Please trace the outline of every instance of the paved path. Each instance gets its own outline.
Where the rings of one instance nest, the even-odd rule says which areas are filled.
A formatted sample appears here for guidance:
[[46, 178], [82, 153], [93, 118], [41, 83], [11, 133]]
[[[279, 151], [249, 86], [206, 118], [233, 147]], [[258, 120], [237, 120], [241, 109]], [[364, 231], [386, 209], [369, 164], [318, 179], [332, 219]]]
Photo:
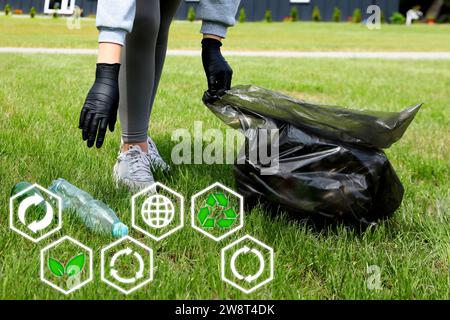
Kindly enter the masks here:
[[[390, 59], [413, 60], [450, 60], [450, 52], [365, 52], [329, 51], [331, 52], [321, 51], [304, 52], [302, 51], [224, 51], [224, 54], [228, 56], [255, 57], [284, 58], [326, 58], [349, 59]], [[30, 54], [37, 53], [42, 54], [95, 55], [98, 51], [94, 49], [76, 49], [54, 48], [26, 48], [0, 47], [0, 53], [25, 53]], [[168, 50], [168, 56], [199, 56], [201, 51], [195, 50]]]

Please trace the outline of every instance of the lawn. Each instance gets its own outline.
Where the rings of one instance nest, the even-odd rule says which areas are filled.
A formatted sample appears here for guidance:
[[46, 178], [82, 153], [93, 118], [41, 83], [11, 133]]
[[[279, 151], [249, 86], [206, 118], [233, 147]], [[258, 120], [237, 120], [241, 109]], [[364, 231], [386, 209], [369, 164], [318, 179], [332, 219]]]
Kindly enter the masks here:
[[[401, 141], [386, 151], [405, 187], [405, 196], [402, 205], [393, 218], [362, 234], [340, 227], [335, 230], [314, 231], [283, 216], [272, 217], [261, 207], [246, 213], [245, 228], [217, 244], [188, 226], [160, 242], [155, 242], [132, 229], [131, 235], [155, 250], [155, 278], [152, 283], [126, 297], [132, 299], [449, 299], [450, 233], [449, 171], [450, 145], [450, 67], [447, 61], [414, 61], [350, 60], [316, 59], [285, 59], [232, 57], [228, 60], [235, 70], [234, 84], [255, 84], [316, 102], [335, 104], [356, 108], [396, 111], [421, 102], [426, 103]], [[70, 299], [125, 299], [123, 295], [100, 280], [100, 250], [113, 240], [92, 234], [76, 220], [65, 215], [63, 229], [36, 245], [8, 229], [8, 201], [10, 188], [18, 181], [25, 180], [48, 186], [54, 178], [62, 177], [110, 205], [126, 224], [130, 224], [130, 192], [116, 188], [111, 175], [118, 149], [121, 130], [108, 134], [105, 146], [101, 150], [87, 149], [77, 128], [78, 115], [87, 91], [92, 83], [95, 61], [94, 56], [76, 56], [0, 54], [0, 213], [0, 299], [63, 299], [67, 297], [39, 281], [39, 252], [45, 246], [65, 235], [71, 236], [94, 249], [94, 281], [70, 295]], [[203, 121], [203, 128], [227, 128], [202, 105], [201, 98], [205, 83], [200, 57], [168, 57], [152, 119], [150, 132], [165, 159], [170, 159], [171, 148], [177, 143], [170, 140], [172, 131], [178, 128], [193, 130], [194, 121]], [[220, 280], [220, 248], [248, 233], [275, 249], [275, 276], [272, 282], [248, 296]], [[170, 175], [157, 175], [158, 180], [184, 195], [187, 203], [192, 195], [217, 180], [231, 187], [235, 185], [231, 165], [175, 165]], [[31, 23], [28, 19], [20, 19], [23, 23], [0, 34], [0, 46], [56, 46], [91, 47], [95, 44], [85, 35], [66, 42], [62, 34], [44, 38], [47, 26], [62, 22], [44, 21], [41, 29], [33, 30], [36, 36], [31, 43], [23, 42], [24, 29]], [[367, 285], [367, 266], [377, 265], [381, 271], [382, 290], [370, 290]], [[196, 25], [177, 23], [174, 29], [191, 30], [193, 39]], [[236, 36], [242, 28], [253, 28], [253, 33], [265, 24], [245, 24], [235, 29]], [[287, 41], [282, 44], [288, 49], [307, 49], [299, 40], [298, 47]], [[423, 40], [403, 50], [422, 50]], [[416, 26], [408, 32], [428, 32], [427, 26]], [[172, 38], [172, 48], [185, 48], [185, 44]], [[441, 41], [436, 43], [441, 51], [449, 44]], [[449, 37], [437, 31], [429, 37]], [[322, 43], [311, 38], [318, 48], [326, 49]], [[261, 43], [255, 42], [254, 49], [266, 49]], [[338, 47], [344, 43], [334, 43], [334, 48], [347, 49], [355, 47]], [[23, 30], [20, 35], [12, 37], [13, 30]], [[241, 42], [236, 47], [243, 49], [247, 43]], [[312, 23], [299, 25], [312, 29]], [[342, 25], [349, 31], [356, 26]], [[271, 24], [275, 30], [282, 24]]]
[[[226, 240], [216, 243], [187, 227], [159, 243], [151, 241], [134, 230], [131, 234], [156, 250], [156, 274], [154, 283], [128, 297], [141, 299], [248, 298], [298, 299], [409, 298], [449, 298], [449, 204], [448, 161], [450, 154], [449, 124], [450, 72], [447, 62], [416, 62], [412, 69], [407, 61], [342, 61], [338, 64], [331, 60], [279, 60], [255, 59], [231, 58], [230, 62], [236, 70], [235, 83], [252, 83], [316, 101], [381, 110], [398, 110], [422, 101], [426, 104], [403, 139], [389, 150], [388, 154], [406, 188], [403, 205], [393, 219], [362, 235], [343, 229], [321, 233], [314, 232], [283, 217], [272, 219], [261, 208], [248, 212], [245, 228]], [[10, 187], [19, 180], [35, 181], [45, 186], [54, 178], [63, 177], [109, 204], [126, 223], [130, 222], [130, 194], [123, 190], [116, 190], [110, 174], [118, 149], [119, 133], [109, 134], [106, 144], [102, 150], [88, 150], [81, 140], [76, 124], [79, 110], [92, 79], [94, 57], [26, 55], [1, 55], [0, 107], [1, 175], [1, 211], [6, 213]], [[95, 249], [95, 281], [72, 295], [75, 299], [89, 298], [123, 299], [122, 295], [99, 280], [99, 250], [112, 240], [91, 234], [75, 220], [66, 219], [63, 230], [37, 246], [10, 231], [5, 213], [1, 216], [0, 259], [0, 298], [22, 298], [56, 299], [65, 297], [39, 281], [39, 250], [45, 245], [65, 234], [72, 236]], [[204, 82], [199, 58], [169, 57], [152, 120], [151, 133], [166, 159], [170, 156], [172, 130], [179, 128], [193, 129], [193, 120], [203, 121], [205, 128], [225, 128], [200, 102]], [[218, 270], [220, 248], [246, 232], [274, 247], [276, 254], [276, 269], [274, 282], [247, 296], [221, 282]], [[174, 168], [171, 176], [159, 177], [160, 181], [181, 192], [187, 198], [217, 180], [233, 187], [231, 166], [202, 166], [182, 165]], [[366, 265], [379, 265], [384, 288], [380, 291], [368, 290], [366, 282]]]
[[[415, 25], [411, 27], [384, 24], [381, 30], [371, 31], [362, 25], [347, 23], [312, 23], [308, 22], [286, 23], [261, 23], [238, 23], [236, 27], [230, 29], [226, 45], [226, 50], [274, 50], [325, 51], [450, 51], [450, 25]], [[19, 18], [0, 16], [0, 47], [50, 47], [95, 48], [97, 35], [94, 19], [82, 19], [81, 24], [81, 29], [68, 30], [65, 19], [34, 18]], [[172, 25], [170, 49], [199, 49], [199, 34], [200, 24], [178, 21]]]

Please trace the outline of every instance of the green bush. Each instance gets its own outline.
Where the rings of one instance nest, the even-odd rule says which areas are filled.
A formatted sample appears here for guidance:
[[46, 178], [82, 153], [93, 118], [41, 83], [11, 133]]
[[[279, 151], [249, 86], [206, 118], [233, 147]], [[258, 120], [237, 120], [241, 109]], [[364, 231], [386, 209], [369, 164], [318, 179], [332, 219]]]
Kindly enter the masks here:
[[269, 23], [272, 22], [272, 15], [270, 10], [266, 10], [264, 18], [265, 21]]
[[333, 11], [332, 20], [332, 21], [336, 22], [340, 22], [341, 20], [341, 10], [337, 7], [335, 7]]
[[8, 16], [11, 12], [11, 6], [8, 4], [6, 4], [4, 8], [5, 15]]
[[440, 16], [436, 21], [438, 23], [449, 23], [450, 21], [450, 15], [448, 14], [444, 14]]
[[391, 23], [396, 24], [404, 24], [406, 23], [406, 19], [404, 15], [403, 14], [399, 12], [395, 12], [390, 18]]
[[358, 8], [356, 8], [353, 13], [352, 20], [355, 23], [361, 23], [362, 21], [362, 13], [360, 9]]
[[59, 4], [57, 3], [55, 3], [53, 8], [54, 10], [53, 14], [53, 18], [56, 18], [54, 19], [58, 18], [59, 14], [58, 14], [57, 10], [59, 10]]
[[238, 22], [239, 21], [241, 23], [245, 22], [246, 20], [246, 13], [244, 8], [241, 8], [239, 14]]
[[320, 22], [322, 20], [320, 10], [318, 6], [315, 6], [312, 13], [312, 20], [316, 22]]
[[30, 12], [30, 17], [33, 18], [34, 18], [36, 14], [36, 10], [35, 7], [33, 7], [31, 8], [29, 14]]
[[290, 13], [290, 17], [292, 22], [296, 22], [298, 19], [298, 11], [297, 7], [292, 7]]
[[382, 11], [381, 10], [380, 22], [383, 24], [386, 22], [385, 13]]
[[196, 13], [194, 7], [190, 6], [192, 7], [189, 7], [187, 15], [187, 20], [191, 22], [195, 21], [196, 17]]

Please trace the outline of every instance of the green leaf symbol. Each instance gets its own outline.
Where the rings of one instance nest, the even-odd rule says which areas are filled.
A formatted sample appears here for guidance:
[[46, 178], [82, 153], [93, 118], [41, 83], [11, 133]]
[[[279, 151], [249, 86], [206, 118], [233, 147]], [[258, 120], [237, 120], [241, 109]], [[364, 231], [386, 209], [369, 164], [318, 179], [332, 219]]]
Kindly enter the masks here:
[[86, 254], [82, 253], [72, 258], [67, 264], [65, 269], [65, 273], [69, 276], [74, 276], [80, 272], [81, 272], [84, 266], [85, 262], [85, 255]]
[[62, 264], [57, 260], [53, 258], [49, 258], [48, 261], [48, 266], [50, 270], [54, 275], [58, 277], [62, 277], [64, 274], [64, 268]]

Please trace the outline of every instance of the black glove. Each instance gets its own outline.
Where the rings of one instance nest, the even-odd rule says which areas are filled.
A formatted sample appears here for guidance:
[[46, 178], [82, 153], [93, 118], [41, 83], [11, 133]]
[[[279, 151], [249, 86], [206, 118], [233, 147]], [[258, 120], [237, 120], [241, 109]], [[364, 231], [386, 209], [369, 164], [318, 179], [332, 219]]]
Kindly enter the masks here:
[[208, 91], [204, 97], [205, 102], [213, 102], [226, 92], [225, 91], [230, 89], [233, 71], [222, 55], [220, 49], [222, 43], [218, 40], [210, 38], [204, 38], [202, 41], [202, 60], [208, 83]]
[[114, 64], [98, 63], [96, 70], [96, 78], [94, 83], [88, 94], [81, 112], [79, 122], [79, 128], [82, 129], [82, 139], [86, 141], [89, 148], [93, 146], [97, 137], [96, 147], [101, 148], [105, 137], [107, 126], [112, 133], [117, 119], [117, 113], [119, 101], [119, 96], [118, 77], [120, 68], [120, 64]]

